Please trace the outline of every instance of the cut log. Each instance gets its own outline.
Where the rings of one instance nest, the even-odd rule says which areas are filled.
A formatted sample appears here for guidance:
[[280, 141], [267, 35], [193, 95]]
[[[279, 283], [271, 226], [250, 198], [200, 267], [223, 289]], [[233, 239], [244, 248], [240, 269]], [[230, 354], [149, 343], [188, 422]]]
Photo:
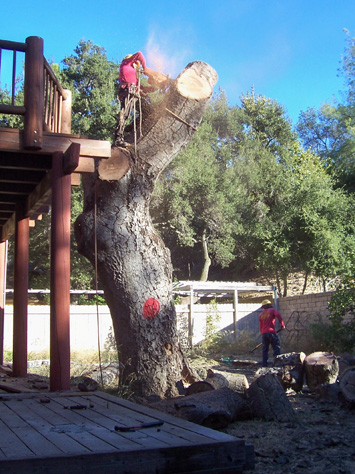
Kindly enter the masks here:
[[229, 377], [229, 387], [238, 393], [244, 396], [246, 392], [249, 387], [249, 383], [247, 378], [244, 374], [240, 374], [234, 373]]
[[195, 381], [197, 382], [193, 382], [190, 386], [186, 388], [185, 395], [187, 396], [203, 392], [215, 390], [215, 388], [213, 385], [206, 381]]
[[247, 399], [250, 405], [252, 413], [255, 417], [270, 421], [291, 422], [295, 420], [295, 414], [282, 386], [275, 374], [267, 373], [260, 376], [254, 380], [247, 391]]
[[301, 391], [303, 387], [304, 381], [304, 361], [306, 357], [305, 353], [301, 352], [294, 352], [279, 355], [275, 357], [274, 362], [274, 367], [278, 369], [277, 375], [282, 386], [286, 389], [290, 388], [297, 392]]
[[130, 153], [126, 150], [122, 148], [112, 148], [111, 155], [110, 159], [100, 160], [98, 167], [98, 175], [101, 180], [105, 180], [110, 181], [115, 180], [119, 180], [124, 177], [129, 170], [130, 169], [131, 161]]
[[330, 384], [334, 383], [337, 379], [339, 372], [339, 366], [338, 361], [336, 356], [331, 353], [323, 352], [314, 352], [306, 357], [304, 363], [307, 385], [312, 390], [316, 390], [320, 385], [325, 384]]
[[215, 429], [221, 429], [226, 427], [232, 422], [238, 420], [243, 420], [251, 418], [251, 414], [249, 406], [243, 398], [231, 389], [224, 387], [224, 388], [173, 399], [168, 399], [148, 405], [153, 408], [204, 426]]
[[207, 373], [207, 377], [205, 381], [209, 383], [216, 389], [222, 388], [225, 387], [229, 387], [229, 383], [227, 378], [222, 374], [217, 372], [215, 372], [210, 369], [208, 369]]
[[339, 384], [341, 392], [346, 401], [352, 403], [350, 404], [355, 404], [355, 366], [353, 366], [346, 369], [341, 376]]
[[218, 389], [229, 386], [229, 382], [225, 376], [219, 373], [215, 372], [208, 368], [207, 373], [207, 378], [203, 381], [197, 381], [191, 384], [186, 390], [185, 394], [186, 396], [207, 391]]
[[351, 354], [347, 353], [342, 353], [337, 357], [339, 365], [339, 376], [347, 369], [352, 366], [355, 366], [355, 356]]

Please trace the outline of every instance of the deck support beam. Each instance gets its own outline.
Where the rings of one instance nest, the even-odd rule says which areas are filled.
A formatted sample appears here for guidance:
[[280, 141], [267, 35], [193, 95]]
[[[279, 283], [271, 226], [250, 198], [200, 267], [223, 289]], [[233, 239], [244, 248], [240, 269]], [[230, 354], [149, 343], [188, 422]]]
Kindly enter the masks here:
[[70, 229], [71, 207], [71, 174], [64, 174], [63, 167], [63, 152], [57, 152], [53, 154], [52, 177], [52, 207], [51, 250], [51, 289], [50, 312], [50, 391], [70, 390]]
[[0, 242], [0, 365], [3, 365], [4, 341], [4, 315], [6, 300], [6, 277], [7, 255], [7, 241], [3, 242]]
[[14, 280], [14, 295], [13, 310], [14, 314], [13, 319], [13, 375], [19, 377], [27, 375], [27, 317], [28, 295], [28, 277], [29, 255], [29, 218], [24, 216], [24, 204], [19, 202], [16, 206], [15, 243]]

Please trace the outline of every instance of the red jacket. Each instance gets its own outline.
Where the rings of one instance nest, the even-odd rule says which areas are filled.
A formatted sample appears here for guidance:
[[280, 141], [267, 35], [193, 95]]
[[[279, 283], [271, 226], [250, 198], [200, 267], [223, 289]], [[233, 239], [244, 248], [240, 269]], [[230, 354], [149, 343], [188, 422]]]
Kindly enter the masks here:
[[260, 332], [261, 334], [270, 333], [276, 333], [275, 326], [275, 322], [276, 318], [278, 319], [282, 328], [284, 328], [285, 324], [280, 314], [276, 309], [272, 308], [265, 308], [261, 313], [259, 317], [259, 322]]
[[119, 81], [121, 83], [127, 83], [131, 84], [138, 85], [138, 79], [136, 70], [134, 66], [135, 62], [140, 62], [140, 63], [144, 70], [146, 66], [145, 58], [141, 52], [137, 52], [128, 58], [123, 59], [120, 66]]

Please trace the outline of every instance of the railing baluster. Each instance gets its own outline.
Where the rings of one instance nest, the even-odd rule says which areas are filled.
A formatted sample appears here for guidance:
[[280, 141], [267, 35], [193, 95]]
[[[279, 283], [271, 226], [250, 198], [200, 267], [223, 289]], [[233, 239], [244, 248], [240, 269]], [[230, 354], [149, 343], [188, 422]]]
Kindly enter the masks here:
[[13, 54], [13, 61], [12, 80], [12, 100], [11, 102], [14, 107], [15, 103], [15, 96], [16, 78], [16, 52], [14, 49]]

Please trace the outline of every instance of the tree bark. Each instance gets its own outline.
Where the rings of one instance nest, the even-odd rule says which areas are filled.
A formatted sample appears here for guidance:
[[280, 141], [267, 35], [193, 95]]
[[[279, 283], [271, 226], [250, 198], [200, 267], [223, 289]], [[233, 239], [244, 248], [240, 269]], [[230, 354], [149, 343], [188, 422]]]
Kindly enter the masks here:
[[204, 262], [203, 263], [203, 267], [201, 272], [200, 281], [207, 281], [208, 279], [209, 270], [211, 265], [211, 259], [208, 252], [208, 242], [206, 234], [206, 229], [204, 229], [202, 235], [202, 245]]
[[255, 417], [271, 421], [291, 422], [295, 420], [295, 415], [290, 402], [287, 397], [281, 384], [275, 374], [267, 373], [260, 376], [254, 380], [247, 391], [247, 398], [251, 407], [252, 412]]
[[235, 420], [243, 420], [251, 418], [250, 408], [246, 401], [239, 395], [229, 388], [225, 387], [220, 389], [198, 393], [183, 397], [167, 400], [165, 400], [149, 405], [153, 408], [204, 426], [215, 429], [222, 429]]
[[351, 404], [353, 407], [355, 404], [355, 366], [346, 369], [341, 376], [339, 386], [342, 394], [345, 400]]
[[83, 179], [84, 189], [84, 210], [75, 223], [75, 234], [79, 251], [93, 263], [97, 262], [97, 271], [111, 314], [121, 367], [120, 382], [129, 385], [137, 395], [144, 396], [156, 394], [162, 397], [176, 396], [178, 392], [176, 385], [182, 378], [191, 384], [196, 379], [180, 347], [177, 333], [175, 309], [172, 294], [172, 269], [170, 253], [153, 226], [149, 211], [150, 198], [158, 176], [192, 137], [195, 129], [199, 124], [217, 79], [215, 71], [207, 64], [199, 62], [189, 64], [170, 87], [162, 104], [146, 117], [143, 117], [142, 133], [136, 145], [128, 147], [128, 151], [115, 149], [113, 154], [116, 160], [122, 152], [124, 164], [117, 178], [105, 172]]

